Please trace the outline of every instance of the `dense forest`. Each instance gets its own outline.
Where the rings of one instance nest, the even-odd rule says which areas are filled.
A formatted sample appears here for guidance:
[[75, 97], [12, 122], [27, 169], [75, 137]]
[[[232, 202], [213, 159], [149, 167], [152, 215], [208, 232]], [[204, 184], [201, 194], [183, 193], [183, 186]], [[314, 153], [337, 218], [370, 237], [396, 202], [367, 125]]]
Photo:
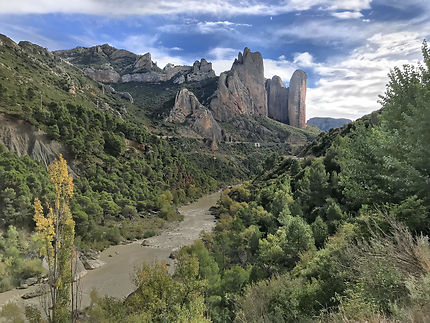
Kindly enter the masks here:
[[381, 98], [382, 109], [379, 113], [348, 126], [336, 136], [333, 132], [320, 135], [319, 157], [308, 155], [300, 159], [272, 157], [275, 166], [259, 175], [256, 179], [225, 191], [218, 204], [217, 212], [219, 220], [214, 231], [192, 246], [183, 248], [177, 255], [178, 264], [174, 275], [170, 277], [164, 265], [144, 265], [135, 275], [136, 291], [124, 301], [94, 296], [94, 303], [88, 313], [91, 322], [119, 321], [240, 322], [356, 321], [378, 322], [382, 321], [423, 322], [430, 320], [430, 246], [428, 241], [430, 200], [430, 146], [430, 52], [425, 42], [423, 48], [424, 62], [420, 65], [393, 69], [385, 93]]

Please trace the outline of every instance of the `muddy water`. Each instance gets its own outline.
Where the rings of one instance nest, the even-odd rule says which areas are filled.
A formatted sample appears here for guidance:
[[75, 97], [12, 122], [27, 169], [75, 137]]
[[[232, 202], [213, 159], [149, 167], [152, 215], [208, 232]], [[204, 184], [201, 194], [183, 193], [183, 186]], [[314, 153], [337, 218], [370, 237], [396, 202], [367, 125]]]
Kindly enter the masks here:
[[[221, 194], [218, 192], [203, 197], [194, 203], [181, 207], [179, 211], [184, 216], [184, 220], [163, 231], [160, 235], [146, 239], [149, 245], [145, 247], [141, 245], [142, 241], [137, 241], [130, 244], [113, 246], [103, 251], [100, 256], [100, 260], [104, 261], [106, 264], [99, 268], [90, 271], [81, 279], [80, 284], [82, 292], [82, 302], [81, 307], [87, 307], [90, 303], [89, 293], [94, 289], [102, 296], [106, 295], [120, 298], [124, 298], [134, 290], [134, 286], [132, 282], [131, 278], [135, 269], [144, 262], [151, 263], [155, 261], [166, 262], [172, 267], [172, 260], [168, 258], [173, 249], [192, 244], [198, 238], [203, 230], [207, 232], [211, 231], [215, 225], [214, 217], [210, 213], [208, 208], [215, 205]], [[21, 299], [22, 295], [34, 289], [34, 286], [24, 290], [14, 290], [3, 293], [0, 293], [0, 306], [12, 300], [16, 301], [22, 305], [30, 303], [37, 304], [38, 298], [25, 301]]]

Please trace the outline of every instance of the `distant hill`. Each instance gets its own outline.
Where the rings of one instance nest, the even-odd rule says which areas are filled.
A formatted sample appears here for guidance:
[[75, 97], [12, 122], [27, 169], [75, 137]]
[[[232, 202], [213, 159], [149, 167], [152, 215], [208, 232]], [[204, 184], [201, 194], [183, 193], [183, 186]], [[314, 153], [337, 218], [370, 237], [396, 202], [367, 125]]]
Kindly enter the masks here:
[[313, 117], [315, 118], [310, 118], [307, 122], [307, 124], [312, 125], [324, 131], [329, 130], [333, 128], [337, 128], [341, 127], [346, 124], [351, 122], [353, 120], [343, 118], [339, 118], [321, 117]]

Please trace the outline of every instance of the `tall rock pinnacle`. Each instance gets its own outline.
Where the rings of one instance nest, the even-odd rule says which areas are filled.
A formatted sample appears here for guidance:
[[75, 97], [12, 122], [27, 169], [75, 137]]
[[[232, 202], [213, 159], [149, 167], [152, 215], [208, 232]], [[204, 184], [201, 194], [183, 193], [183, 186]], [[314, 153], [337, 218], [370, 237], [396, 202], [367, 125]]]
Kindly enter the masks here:
[[288, 97], [289, 89], [285, 87], [280, 77], [276, 75], [266, 81], [266, 85], [268, 104], [268, 117], [287, 124], [289, 123], [288, 106]]
[[260, 115], [267, 116], [267, 96], [265, 87], [264, 69], [262, 55], [258, 52], [252, 52], [246, 47], [243, 53], [239, 53], [238, 57], [234, 62], [230, 71], [221, 73], [218, 83], [218, 88], [214, 94], [211, 101], [210, 106], [217, 120], [225, 121], [236, 115], [244, 114], [247, 115]]
[[289, 125], [300, 128], [306, 128], [306, 94], [307, 80], [307, 76], [305, 72], [301, 70], [296, 70], [291, 78], [290, 83], [288, 99], [288, 109]]

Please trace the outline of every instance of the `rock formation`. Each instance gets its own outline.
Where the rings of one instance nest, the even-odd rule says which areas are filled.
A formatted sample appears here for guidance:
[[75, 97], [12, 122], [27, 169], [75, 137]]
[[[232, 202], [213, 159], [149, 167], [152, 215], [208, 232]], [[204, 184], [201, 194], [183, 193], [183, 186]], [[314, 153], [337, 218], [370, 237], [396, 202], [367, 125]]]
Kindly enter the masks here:
[[106, 69], [96, 69], [89, 67], [83, 69], [84, 73], [88, 76], [94, 80], [98, 82], [109, 83], [115, 83], [119, 81], [121, 77], [119, 73], [118, 73], [111, 67], [110, 67]]
[[150, 71], [152, 70], [153, 66], [152, 58], [150, 53], [147, 53], [137, 58], [134, 64], [134, 68], [133, 72], [135, 73], [143, 71], [145, 72]]
[[285, 87], [280, 77], [275, 75], [271, 80], [269, 78], [266, 82], [266, 86], [268, 103], [268, 117], [273, 119], [287, 124], [289, 123], [288, 114], [288, 97], [289, 89]]
[[307, 78], [306, 73], [301, 70], [296, 70], [291, 78], [290, 83], [288, 101], [288, 107], [289, 125], [300, 128], [306, 128], [306, 94]]
[[306, 97], [306, 86], [307, 78], [306, 73], [300, 70], [296, 70], [291, 78], [289, 88], [285, 87], [280, 77], [275, 76], [270, 80], [266, 80], [266, 88], [268, 100], [268, 116], [273, 119], [290, 125], [296, 127], [305, 128], [306, 124], [306, 107], [305, 103]]
[[186, 80], [187, 82], [200, 81], [210, 78], [214, 77], [216, 76], [214, 71], [212, 68], [212, 63], [208, 62], [204, 59], [201, 59], [201, 61], [195, 61], [192, 68], [191, 72], [186, 75]]
[[174, 83], [179, 84], [187, 82], [201, 81], [210, 78], [215, 77], [215, 73], [212, 68], [212, 64], [203, 59], [194, 63], [193, 66], [187, 66], [168, 64], [162, 69], [153, 61], [150, 52], [142, 55], [137, 55], [128, 51], [114, 48], [107, 44], [88, 48], [80, 47], [76, 47], [75, 49], [55, 51], [54, 54], [61, 57], [69, 62], [82, 68], [87, 75], [98, 82], [109, 83], [143, 82], [150, 83], [166, 82], [174, 78]]
[[[211, 113], [210, 118], [220, 121], [230, 121], [240, 115], [258, 115], [265, 116], [290, 125], [301, 128], [305, 127], [306, 74], [298, 69], [293, 75], [290, 82], [290, 88], [286, 88], [279, 77], [275, 76], [270, 80], [266, 80], [264, 76], [264, 68], [262, 55], [258, 52], [252, 52], [246, 47], [243, 52], [239, 52], [230, 70], [222, 73], [219, 78], [217, 88], [213, 94], [209, 92], [205, 98], [205, 102], [208, 106]], [[188, 66], [168, 64], [161, 70], [152, 59], [151, 54], [137, 55], [125, 50], [119, 50], [107, 44], [88, 48], [80, 47], [70, 50], [57, 51], [53, 53], [82, 68], [85, 73], [96, 81], [103, 83], [122, 83], [133, 82], [154, 83], [171, 82], [175, 84], [182, 84], [188, 82], [199, 82], [216, 77], [211, 64], [204, 59], [194, 62], [193, 66]], [[132, 102], [132, 97], [123, 95]], [[213, 91], [211, 87], [208, 91]]]
[[190, 91], [184, 88], [177, 93], [174, 106], [170, 113], [169, 117], [165, 120], [169, 122], [186, 123], [197, 133], [206, 138], [214, 138], [221, 139], [221, 128], [215, 120], [211, 112], [199, 102], [195, 95]]
[[210, 105], [216, 119], [222, 121], [226, 121], [237, 115], [260, 115], [267, 116], [267, 96], [265, 88], [265, 84], [263, 60], [261, 55], [258, 51], [253, 53], [246, 47], [242, 55], [241, 51], [234, 62], [230, 71], [222, 73], [219, 78], [218, 84], [218, 88], [215, 92], [211, 100]]

